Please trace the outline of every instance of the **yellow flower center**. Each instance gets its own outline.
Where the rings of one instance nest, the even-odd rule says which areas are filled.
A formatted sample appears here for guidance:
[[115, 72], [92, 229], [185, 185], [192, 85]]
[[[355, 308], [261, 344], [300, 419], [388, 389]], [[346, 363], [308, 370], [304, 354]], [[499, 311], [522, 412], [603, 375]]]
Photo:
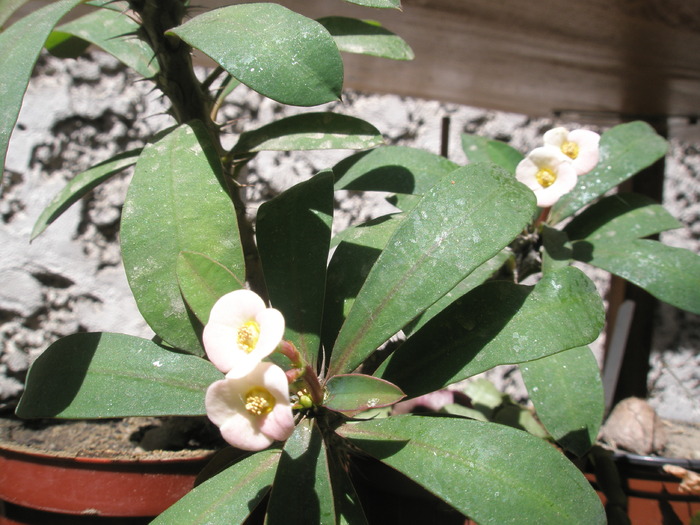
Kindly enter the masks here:
[[578, 144], [574, 142], [566, 141], [561, 145], [561, 151], [566, 155], [572, 159], [577, 159], [579, 152], [579, 148]]
[[260, 333], [260, 327], [258, 323], [254, 321], [248, 321], [239, 328], [237, 334], [237, 341], [239, 349], [247, 353], [251, 352], [256, 348]]
[[272, 410], [275, 405], [275, 398], [268, 390], [263, 387], [254, 387], [245, 394], [245, 407], [247, 411], [254, 415], [259, 416], [266, 415]]
[[540, 168], [535, 176], [538, 183], [544, 188], [551, 186], [556, 181], [557, 177], [555, 173], [551, 169], [547, 168]]

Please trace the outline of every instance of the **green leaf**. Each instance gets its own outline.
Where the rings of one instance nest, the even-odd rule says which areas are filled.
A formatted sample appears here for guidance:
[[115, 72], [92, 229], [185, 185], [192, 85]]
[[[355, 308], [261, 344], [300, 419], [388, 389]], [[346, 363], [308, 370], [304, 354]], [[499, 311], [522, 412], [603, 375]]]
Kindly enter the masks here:
[[245, 268], [241, 266], [232, 271], [220, 263], [201, 253], [182, 251], [178, 256], [176, 267], [176, 272], [181, 292], [188, 306], [204, 326], [208, 321], [210, 312], [215, 302], [225, 294], [244, 287]]
[[417, 331], [440, 312], [464, 295], [493, 276], [503, 265], [512, 256], [512, 252], [508, 249], [504, 249], [493, 257], [480, 265], [446, 294], [433, 304], [404, 329], [404, 333], [408, 335]]
[[222, 84], [216, 91], [213, 107], [220, 108], [224, 101], [241, 83], [241, 82], [229, 74], [227, 72], [227, 77]]
[[409, 45], [401, 38], [383, 27], [378, 22], [361, 20], [353, 18], [333, 16], [316, 20], [328, 30], [333, 37], [340, 51], [358, 54], [362, 54], [397, 60], [411, 60], [415, 57]]
[[328, 459], [334, 498], [338, 525], [369, 525], [361, 504], [360, 499], [348, 471], [348, 466], [345, 457], [340, 457], [340, 454], [329, 454]]
[[143, 39], [139, 38], [136, 34], [140, 27], [138, 23], [122, 12], [106, 9], [100, 9], [55, 28], [59, 35], [54, 35], [47, 43], [47, 49], [53, 52], [53, 47], [59, 44], [66, 44], [65, 35], [71, 35], [87, 42], [94, 44], [113, 56], [145, 78], [151, 78], [159, 71], [158, 62], [155, 58], [153, 51]]
[[553, 206], [549, 223], [555, 224], [572, 215], [586, 205], [664, 156], [667, 150], [667, 143], [648, 124], [641, 122], [632, 122], [616, 126], [601, 135], [599, 162], [594, 170], [580, 177], [575, 188], [569, 193], [565, 195]]
[[67, 209], [94, 188], [135, 163], [142, 149], [138, 149], [120, 154], [89, 169], [77, 175], [57, 194], [43, 211], [34, 226], [30, 237], [31, 241], [39, 235]]
[[422, 150], [399, 146], [386, 146], [366, 152], [355, 154], [338, 163], [333, 169], [336, 179], [335, 190], [341, 189], [363, 191], [382, 191], [422, 195], [444, 176], [456, 169], [458, 165], [440, 156]]
[[588, 347], [578, 347], [540, 359], [524, 363], [519, 366], [530, 397], [534, 404], [538, 418], [556, 441], [566, 449], [581, 457], [595, 444], [604, 413], [604, 403], [603, 388], [597, 361]]
[[339, 149], [366, 149], [379, 145], [384, 142], [380, 132], [373, 126], [365, 121], [354, 117], [328, 112], [306, 113], [281, 119], [252, 131], [242, 133], [232, 152], [238, 155], [244, 155], [266, 150], [283, 151], [293, 151]]
[[542, 271], [546, 273], [569, 265], [573, 258], [573, 252], [572, 245], [566, 232], [551, 227], [544, 224], [542, 228], [542, 243], [543, 247], [542, 264]]
[[98, 418], [140, 416], [205, 415], [204, 393], [211, 383], [222, 378], [222, 374], [208, 361], [194, 356], [172, 352], [148, 340], [128, 335], [111, 333], [78, 333], [63, 338], [49, 346], [32, 365], [28, 374], [25, 391], [17, 408], [17, 414], [21, 417]]
[[587, 240], [577, 241], [573, 244], [575, 259], [608, 271], [642, 288], [658, 299], [674, 306], [700, 315], [700, 255], [685, 249], [668, 246], [654, 240], [638, 239], [626, 241], [591, 242]]
[[327, 524], [334, 524], [336, 516], [326, 449], [321, 433], [313, 420], [305, 419], [298, 424], [290, 438], [286, 441], [274, 481], [267, 512], [266, 523], [282, 523], [286, 525]]
[[219, 474], [196, 487], [150, 523], [157, 525], [186, 524], [197, 525], [227, 525], [237, 523], [244, 523], [246, 519], [268, 493], [277, 469], [281, 454], [280, 449], [268, 449], [253, 454], [236, 463]]
[[573, 220], [564, 230], [573, 240], [573, 258], [611, 272], [641, 287], [659, 299], [680, 308], [700, 314], [700, 296], [697, 292], [700, 288], [700, 256], [688, 250], [667, 246], [657, 241], [638, 239], [682, 226], [664, 208], [645, 196], [634, 194], [622, 194], [608, 197], [593, 205]]
[[606, 522], [604, 510], [599, 498], [581, 472], [558, 451], [544, 440], [506, 426], [459, 418], [404, 416], [347, 424], [336, 430], [340, 435], [351, 440], [354, 445], [410, 478], [480, 524], [579, 524], [583, 525], [602, 524]]
[[516, 166], [524, 157], [519, 151], [507, 144], [501, 141], [489, 139], [478, 135], [462, 134], [461, 137], [462, 147], [470, 163], [485, 162], [492, 162], [502, 167], [511, 173], [515, 173]]
[[488, 282], [473, 290], [438, 315], [412, 336], [385, 361], [376, 374], [398, 385], [411, 397], [430, 392], [502, 364], [514, 364], [536, 359], [591, 342], [597, 338], [604, 324], [604, 312], [601, 299], [593, 283], [579, 270], [573, 267], [566, 267], [545, 275], [534, 288], [503, 281]]
[[347, 374], [332, 376], [325, 385], [327, 396], [323, 404], [326, 408], [343, 413], [351, 417], [358, 413], [371, 408], [379, 408], [392, 405], [405, 397], [400, 388], [385, 380], [364, 374]]
[[336, 45], [328, 31], [318, 23], [277, 4], [267, 3], [253, 3], [226, 7], [201, 14], [167, 33], [176, 35], [211, 58], [237, 79], [259, 93], [284, 104], [304, 106], [313, 106], [340, 99], [343, 80], [343, 63]]
[[286, 326], [285, 338], [293, 342], [308, 363], [315, 363], [319, 349], [327, 264], [333, 212], [333, 179], [331, 171], [324, 171], [307, 181], [296, 185], [259, 207], [257, 219], [257, 240], [264, 274], [272, 305], [284, 314]]
[[64, 59], [68, 58], [75, 59], [84, 54], [91, 44], [83, 39], [70, 35], [71, 34], [53, 30], [47, 39], [45, 45], [46, 49], [55, 57]]
[[[367, 277], [337, 338], [331, 359], [330, 375], [352, 371], [381, 344], [448, 292], [479, 266], [502, 250], [527, 224], [534, 210], [534, 195], [511, 175], [494, 165], [467, 165], [453, 172], [429, 190], [396, 230]], [[493, 229], [492, 224], [502, 225]]]
[[592, 205], [574, 219], [563, 229], [572, 240], [585, 239], [591, 242], [617, 242], [650, 236], [668, 230], [682, 227], [681, 223], [674, 218], [662, 205], [658, 204], [652, 199], [643, 195], [631, 193], [611, 195]]
[[[98, 9], [97, 11], [90, 13], [56, 28], [57, 32], [64, 35], [71, 35], [99, 47], [132, 69], [145, 78], [151, 78], [159, 72], [158, 63], [152, 50], [145, 41], [139, 38], [136, 33], [141, 26], [123, 13], [109, 9]], [[48, 51], [52, 51], [51, 46], [55, 45], [56, 41], [50, 42], [47, 46]]]
[[401, 5], [400, 0], [345, 0], [346, 2], [363, 6], [378, 8], [390, 8], [401, 9]]
[[201, 253], [233, 270], [243, 267], [244, 263], [234, 208], [226, 191], [222, 186], [222, 168], [217, 155], [201, 123], [194, 122], [179, 127], [154, 144], [146, 146], [137, 163], [123, 209], [121, 227], [122, 256], [127, 277], [141, 314], [158, 336], [170, 344], [185, 351], [202, 355], [203, 351], [196, 328], [197, 322], [187, 308], [180, 291], [176, 270], [179, 253], [185, 251]]
[[[22, 101], [33, 69], [40, 52], [50, 32], [60, 19], [84, 0], [60, 0], [40, 8], [6, 28], [0, 35], [0, 113], [0, 171], [4, 166], [8, 144], [21, 107]], [[0, 184], [3, 176], [0, 172]]]
[[332, 244], [339, 242], [328, 266], [322, 331], [323, 347], [329, 352], [348, 313], [370, 270], [391, 236], [404, 218], [404, 214], [395, 214], [378, 218], [357, 226], [346, 229], [334, 238]]

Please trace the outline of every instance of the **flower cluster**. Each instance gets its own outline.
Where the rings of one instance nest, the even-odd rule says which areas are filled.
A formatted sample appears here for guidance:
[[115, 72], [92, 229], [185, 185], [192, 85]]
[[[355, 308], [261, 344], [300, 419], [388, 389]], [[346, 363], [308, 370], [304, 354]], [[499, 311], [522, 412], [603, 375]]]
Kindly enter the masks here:
[[544, 146], [536, 148], [529, 153], [518, 165], [516, 169], [516, 178], [533, 190], [537, 198], [537, 206], [544, 208], [550, 207], [558, 201], [560, 197], [572, 190], [576, 185], [577, 177], [585, 174], [592, 170], [598, 162], [600, 136], [596, 133], [588, 130], [578, 129], [570, 132], [561, 126], [547, 131], [544, 135]]
[[285, 325], [283, 315], [277, 310], [268, 307], [257, 294], [248, 290], [237, 290], [221, 297], [213, 307], [203, 333], [203, 343], [208, 357], [215, 366], [226, 375], [224, 379], [215, 382], [208, 388], [205, 398], [206, 411], [210, 420], [219, 427], [223, 437], [228, 443], [240, 449], [253, 451], [262, 450], [278, 440], [285, 440], [291, 435], [294, 425], [287, 375], [280, 367], [262, 360], [273, 352], [282, 341]]

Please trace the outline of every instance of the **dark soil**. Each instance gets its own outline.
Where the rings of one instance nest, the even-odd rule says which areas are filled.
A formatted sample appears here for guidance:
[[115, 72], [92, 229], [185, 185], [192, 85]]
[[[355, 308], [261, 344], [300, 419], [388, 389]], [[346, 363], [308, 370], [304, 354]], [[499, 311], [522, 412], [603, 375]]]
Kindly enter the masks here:
[[145, 460], [197, 456], [220, 449], [225, 445], [217, 429], [205, 418], [170, 417], [166, 418], [142, 417], [85, 421], [59, 420], [33, 420], [25, 421], [12, 417], [0, 418], [0, 445], [23, 450], [39, 450], [66, 457], [109, 457], [115, 459], [134, 459]]

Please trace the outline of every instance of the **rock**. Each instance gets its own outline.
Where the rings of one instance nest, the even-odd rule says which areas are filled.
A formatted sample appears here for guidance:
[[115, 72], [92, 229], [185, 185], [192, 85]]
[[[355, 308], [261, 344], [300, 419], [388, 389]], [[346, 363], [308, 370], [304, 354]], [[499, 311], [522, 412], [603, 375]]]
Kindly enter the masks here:
[[614, 448], [620, 448], [639, 455], [648, 455], [662, 450], [666, 441], [664, 428], [654, 409], [643, 399], [631, 397], [620, 401], [613, 410], [601, 430], [600, 439]]

